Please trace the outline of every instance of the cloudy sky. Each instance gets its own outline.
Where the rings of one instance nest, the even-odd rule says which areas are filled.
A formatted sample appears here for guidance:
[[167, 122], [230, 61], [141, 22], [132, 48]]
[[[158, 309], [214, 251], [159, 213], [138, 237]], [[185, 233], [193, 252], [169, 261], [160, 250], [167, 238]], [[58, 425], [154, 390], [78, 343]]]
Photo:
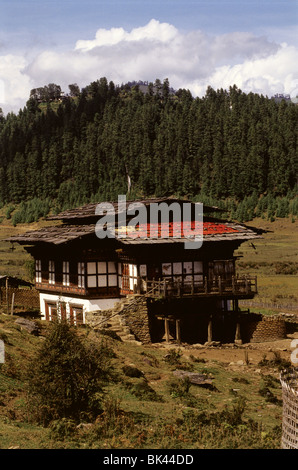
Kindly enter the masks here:
[[16, 112], [26, 104], [31, 89], [54, 82], [68, 92], [68, 84], [75, 83], [82, 87], [104, 76], [118, 85], [133, 80], [151, 80], [168, 78], [174, 88], [187, 88], [196, 96], [203, 96], [209, 84], [215, 89], [226, 88], [235, 84], [244, 92], [255, 92], [270, 96], [276, 93], [285, 93], [295, 96], [298, 89], [298, 0], [70, 0], [0, 0], [0, 105], [5, 113], [12, 111]]

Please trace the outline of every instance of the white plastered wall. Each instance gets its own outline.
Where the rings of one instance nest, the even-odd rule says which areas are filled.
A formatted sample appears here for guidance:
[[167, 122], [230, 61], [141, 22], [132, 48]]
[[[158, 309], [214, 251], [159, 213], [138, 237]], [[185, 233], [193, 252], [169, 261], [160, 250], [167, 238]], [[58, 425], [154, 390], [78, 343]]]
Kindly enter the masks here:
[[45, 306], [46, 302], [58, 304], [59, 303], [66, 303], [66, 313], [68, 317], [70, 310], [70, 305], [81, 306], [83, 309], [83, 321], [85, 324], [85, 313], [97, 310], [104, 310], [109, 309], [114, 307], [115, 303], [119, 301], [121, 298], [101, 299], [90, 299], [80, 298], [68, 296], [61, 296], [53, 294], [44, 293], [40, 293], [40, 308], [42, 319], [46, 319], [46, 315]]

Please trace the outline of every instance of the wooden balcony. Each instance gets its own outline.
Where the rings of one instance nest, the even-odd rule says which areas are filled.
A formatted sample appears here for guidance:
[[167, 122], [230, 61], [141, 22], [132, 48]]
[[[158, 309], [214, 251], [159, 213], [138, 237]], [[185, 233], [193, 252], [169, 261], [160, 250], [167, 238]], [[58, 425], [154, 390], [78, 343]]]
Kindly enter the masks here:
[[180, 282], [182, 281], [157, 280], [143, 281], [139, 290], [140, 293], [144, 293], [147, 297], [156, 298], [170, 298], [193, 297], [212, 297], [214, 296], [232, 298], [253, 298], [257, 293], [257, 276], [245, 276], [241, 277], [234, 277], [229, 280], [224, 280], [219, 277], [210, 281], [206, 278], [201, 282], [188, 281]]

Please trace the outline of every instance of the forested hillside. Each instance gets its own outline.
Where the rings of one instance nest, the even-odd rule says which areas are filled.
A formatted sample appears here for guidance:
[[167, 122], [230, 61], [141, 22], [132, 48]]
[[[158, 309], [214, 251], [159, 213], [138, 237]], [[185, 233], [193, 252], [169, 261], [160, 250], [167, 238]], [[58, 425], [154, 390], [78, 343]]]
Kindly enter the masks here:
[[252, 93], [245, 94], [235, 86], [226, 91], [209, 88], [203, 98], [194, 98], [188, 90], [172, 91], [167, 80], [148, 87], [146, 93], [137, 86], [116, 86], [104, 77], [82, 90], [72, 86], [70, 95], [61, 100], [57, 97], [40, 99], [40, 94], [33, 90], [25, 107], [17, 115], [12, 113], [0, 117], [0, 205], [9, 205], [8, 214], [19, 204], [19, 212], [15, 214], [15, 223], [40, 215], [45, 215], [50, 209], [59, 210], [87, 202], [115, 199], [117, 194], [127, 194], [127, 176], [131, 181], [130, 198], [167, 195], [186, 196], [196, 200], [220, 203], [240, 219], [249, 220], [253, 214], [275, 216], [298, 215], [298, 206], [296, 197], [298, 168], [297, 145], [297, 128], [298, 106], [286, 101], [276, 102], [272, 99]]

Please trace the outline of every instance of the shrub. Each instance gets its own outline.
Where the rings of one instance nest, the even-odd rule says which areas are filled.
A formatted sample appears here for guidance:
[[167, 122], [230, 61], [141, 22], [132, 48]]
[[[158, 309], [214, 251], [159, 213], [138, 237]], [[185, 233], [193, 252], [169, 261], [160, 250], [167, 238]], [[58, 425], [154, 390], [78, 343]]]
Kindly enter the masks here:
[[66, 418], [62, 418], [62, 419], [52, 421], [50, 425], [50, 434], [52, 438], [63, 440], [63, 439], [71, 436], [76, 433], [76, 423], [72, 420]]
[[291, 362], [287, 360], [282, 358], [280, 352], [278, 351], [274, 351], [273, 354], [274, 354], [274, 358], [270, 360], [267, 359], [265, 354], [262, 359], [259, 363], [259, 366], [265, 366], [276, 367], [280, 370], [285, 369], [291, 366]]
[[147, 380], [143, 380], [140, 382], [135, 384], [127, 383], [126, 385], [130, 392], [131, 393], [135, 396], [141, 400], [148, 401], [163, 401], [162, 398], [155, 391], [146, 381]]
[[136, 377], [138, 378], [143, 376], [143, 374], [140, 370], [133, 366], [126, 365], [122, 367], [122, 369], [125, 375], [129, 377]]
[[180, 361], [182, 354], [180, 350], [172, 349], [164, 357], [164, 361], [171, 365], [176, 365], [180, 363]]
[[110, 370], [110, 352], [104, 344], [85, 343], [80, 339], [76, 330], [65, 322], [51, 324], [50, 331], [36, 358], [34, 359], [28, 372], [28, 405], [34, 419], [41, 424], [46, 425], [53, 420], [65, 418], [76, 420], [83, 418], [93, 419], [101, 412], [102, 384], [108, 379]]
[[190, 385], [191, 385], [190, 381], [188, 377], [184, 378], [186, 379], [178, 379], [172, 380], [167, 383], [167, 387], [172, 398], [179, 398], [184, 397], [189, 394]]

